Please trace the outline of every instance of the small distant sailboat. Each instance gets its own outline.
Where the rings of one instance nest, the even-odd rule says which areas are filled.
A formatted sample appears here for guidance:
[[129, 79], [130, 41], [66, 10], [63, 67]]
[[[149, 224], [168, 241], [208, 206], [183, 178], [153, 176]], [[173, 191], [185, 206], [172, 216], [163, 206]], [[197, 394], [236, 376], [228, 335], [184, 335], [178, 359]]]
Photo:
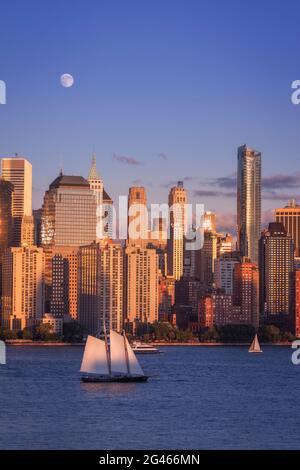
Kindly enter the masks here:
[[84, 382], [101, 382], [105, 383], [116, 382], [146, 382], [148, 378], [144, 373], [126, 337], [125, 332], [122, 335], [110, 329], [110, 341], [108, 346], [108, 341], [106, 331], [104, 331], [105, 341], [92, 336], [88, 336], [86, 343], [80, 371], [82, 374], [81, 380]]
[[248, 351], [250, 353], [261, 353], [263, 352], [261, 348], [259, 343], [257, 334], [256, 334], [252, 342]]

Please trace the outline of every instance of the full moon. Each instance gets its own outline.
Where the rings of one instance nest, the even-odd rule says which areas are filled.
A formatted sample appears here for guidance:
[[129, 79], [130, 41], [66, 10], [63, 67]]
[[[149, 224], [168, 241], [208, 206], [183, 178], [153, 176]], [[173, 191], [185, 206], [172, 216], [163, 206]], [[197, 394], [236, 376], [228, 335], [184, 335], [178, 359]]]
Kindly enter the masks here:
[[74, 80], [73, 76], [67, 73], [61, 75], [60, 80], [62, 86], [67, 88], [72, 86], [74, 82]]

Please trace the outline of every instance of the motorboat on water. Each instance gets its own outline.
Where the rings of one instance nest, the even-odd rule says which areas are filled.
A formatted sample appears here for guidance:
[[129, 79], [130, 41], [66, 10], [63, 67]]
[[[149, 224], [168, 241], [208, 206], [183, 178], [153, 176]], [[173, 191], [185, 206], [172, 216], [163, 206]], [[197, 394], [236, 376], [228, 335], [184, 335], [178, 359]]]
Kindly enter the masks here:
[[151, 344], [143, 343], [138, 341], [134, 341], [132, 344], [132, 349], [135, 354], [154, 354], [161, 353], [161, 351], [157, 348]]

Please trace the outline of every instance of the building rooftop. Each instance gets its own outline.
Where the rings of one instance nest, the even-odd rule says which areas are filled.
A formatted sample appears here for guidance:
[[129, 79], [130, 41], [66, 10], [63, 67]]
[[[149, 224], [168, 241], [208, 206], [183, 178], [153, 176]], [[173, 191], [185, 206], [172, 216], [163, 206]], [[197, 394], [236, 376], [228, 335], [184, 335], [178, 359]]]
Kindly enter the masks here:
[[53, 189], [58, 188], [64, 186], [89, 187], [89, 184], [87, 180], [81, 176], [66, 175], [60, 174], [50, 185], [50, 189]]
[[111, 198], [108, 194], [104, 188], [103, 190], [103, 201], [108, 202], [106, 201], [111, 201], [112, 203], [112, 199]]

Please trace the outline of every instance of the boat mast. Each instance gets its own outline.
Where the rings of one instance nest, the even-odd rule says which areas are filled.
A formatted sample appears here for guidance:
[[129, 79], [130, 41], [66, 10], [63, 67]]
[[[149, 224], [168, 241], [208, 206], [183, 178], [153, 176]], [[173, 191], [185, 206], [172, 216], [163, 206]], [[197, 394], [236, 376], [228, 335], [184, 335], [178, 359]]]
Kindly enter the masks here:
[[111, 370], [111, 360], [110, 353], [108, 345], [108, 341], [106, 327], [105, 316], [103, 316], [103, 328], [105, 340], [105, 344], [106, 350], [107, 360], [109, 373], [110, 377], [112, 375]]
[[125, 330], [123, 330], [124, 345], [125, 351], [126, 363], [127, 367], [127, 371], [128, 375], [131, 375], [130, 368], [128, 352], [126, 340]]

